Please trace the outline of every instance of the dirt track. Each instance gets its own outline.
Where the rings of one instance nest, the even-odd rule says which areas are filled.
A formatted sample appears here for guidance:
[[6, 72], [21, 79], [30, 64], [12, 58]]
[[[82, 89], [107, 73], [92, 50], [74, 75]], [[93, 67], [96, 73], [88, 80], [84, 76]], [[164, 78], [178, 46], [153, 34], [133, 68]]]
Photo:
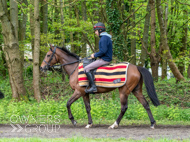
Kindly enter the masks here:
[[166, 137], [172, 139], [179, 139], [177, 140], [186, 139], [190, 139], [190, 126], [156, 126], [155, 130], [150, 129], [148, 125], [136, 126], [120, 126], [118, 129], [110, 130], [107, 125], [94, 125], [93, 128], [87, 129], [84, 128], [84, 126], [78, 126], [74, 127], [69, 125], [63, 125], [59, 126], [59, 125], [55, 126], [49, 125], [48, 127], [45, 123], [45, 125], [19, 125], [14, 124], [14, 126], [8, 125], [10, 124], [4, 125], [0, 124], [0, 138], [5, 137], [9, 138], [14, 137], [32, 137], [53, 138], [59, 138], [61, 137], [66, 138], [71, 137], [76, 135], [79, 136], [95, 138], [120, 138], [122, 137], [128, 139], [132, 139], [139, 140], [144, 139], [149, 137], [154, 138], [159, 138]]

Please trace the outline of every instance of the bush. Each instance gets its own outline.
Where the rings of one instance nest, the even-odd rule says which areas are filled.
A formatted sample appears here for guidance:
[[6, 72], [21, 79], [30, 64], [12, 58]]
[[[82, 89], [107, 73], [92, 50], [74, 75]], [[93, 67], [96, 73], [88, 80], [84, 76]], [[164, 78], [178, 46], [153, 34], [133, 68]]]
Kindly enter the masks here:
[[[22, 101], [18, 102], [11, 101], [7, 99], [2, 99], [4, 100], [0, 100], [0, 121], [9, 123], [11, 119], [14, 122], [18, 121], [21, 123], [25, 122], [26, 117], [29, 123], [37, 123], [33, 120], [39, 120], [39, 116], [45, 116], [46, 119], [47, 116], [51, 116], [50, 120], [54, 121], [55, 120], [54, 116], [58, 116], [61, 121], [65, 120], [69, 120], [66, 106], [67, 100], [56, 101], [52, 99], [48, 100], [44, 100], [39, 103], [35, 101], [27, 102]], [[114, 100], [110, 99], [105, 101], [98, 99], [91, 99], [91, 112], [93, 120], [115, 120], [119, 116], [120, 110], [120, 103], [119, 99]], [[155, 120], [162, 120], [185, 121], [190, 121], [190, 108], [184, 109], [177, 106], [172, 105], [171, 107], [167, 107], [166, 105], [162, 105], [157, 107], [151, 105], [151, 109]], [[148, 116], [146, 111], [140, 103], [133, 104], [129, 102], [129, 107], [126, 113], [122, 119], [135, 120], [149, 120]], [[73, 115], [76, 119], [87, 119], [87, 115], [85, 107], [82, 98], [77, 101], [77, 102], [73, 103], [71, 108]]]

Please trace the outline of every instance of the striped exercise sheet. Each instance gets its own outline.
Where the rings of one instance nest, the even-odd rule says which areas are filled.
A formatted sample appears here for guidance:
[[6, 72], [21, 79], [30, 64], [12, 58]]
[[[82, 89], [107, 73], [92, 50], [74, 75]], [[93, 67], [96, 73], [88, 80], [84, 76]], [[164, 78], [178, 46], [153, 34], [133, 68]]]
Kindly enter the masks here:
[[[127, 63], [123, 63], [113, 64], [105, 66], [99, 67], [96, 71], [94, 75], [95, 75], [95, 82], [96, 86], [100, 87], [113, 88], [120, 87], [124, 85], [126, 83], [127, 79], [127, 71], [129, 63], [125, 62]], [[84, 72], [83, 63], [80, 63], [79, 65], [78, 76], [79, 86], [88, 86], [88, 80], [86, 74]]]

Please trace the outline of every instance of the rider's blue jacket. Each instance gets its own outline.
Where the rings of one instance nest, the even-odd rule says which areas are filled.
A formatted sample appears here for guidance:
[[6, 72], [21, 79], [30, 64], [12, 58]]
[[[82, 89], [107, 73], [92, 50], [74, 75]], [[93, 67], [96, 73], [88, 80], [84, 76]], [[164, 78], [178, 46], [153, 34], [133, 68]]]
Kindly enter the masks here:
[[112, 59], [112, 53], [113, 55], [112, 46], [112, 39], [111, 41], [112, 36], [106, 32], [104, 32], [100, 34], [99, 48], [99, 52], [95, 53], [94, 56], [95, 58], [98, 57], [104, 60], [105, 61], [106, 61], [110, 62]]

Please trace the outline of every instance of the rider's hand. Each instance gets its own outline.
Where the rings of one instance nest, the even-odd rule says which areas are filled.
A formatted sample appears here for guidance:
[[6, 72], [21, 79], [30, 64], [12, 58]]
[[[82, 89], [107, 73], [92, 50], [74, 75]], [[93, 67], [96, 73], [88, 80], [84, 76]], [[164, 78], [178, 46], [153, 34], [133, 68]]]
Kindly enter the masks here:
[[94, 55], [96, 53], [92, 53], [94, 54], [91, 54], [91, 58], [95, 58]]

